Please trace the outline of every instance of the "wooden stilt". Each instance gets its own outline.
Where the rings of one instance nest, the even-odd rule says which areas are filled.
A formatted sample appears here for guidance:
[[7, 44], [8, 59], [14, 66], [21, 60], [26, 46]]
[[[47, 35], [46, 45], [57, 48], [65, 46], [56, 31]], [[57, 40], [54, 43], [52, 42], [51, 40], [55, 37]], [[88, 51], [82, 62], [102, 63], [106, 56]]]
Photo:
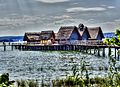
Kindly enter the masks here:
[[13, 52], [13, 44], [12, 42], [11, 49]]
[[[118, 56], [117, 60], [119, 61], [120, 56], [119, 53], [120, 52], [117, 52]], [[118, 48], [117, 50], [119, 50]]]
[[111, 56], [111, 49], [112, 48], [108, 47], [108, 56]]
[[88, 51], [87, 47], [85, 47], [86, 51], [87, 54], [88, 52]]
[[98, 46], [98, 56], [100, 56], [100, 48]]
[[5, 52], [6, 50], [6, 46], [5, 42], [3, 42], [4, 50]]
[[105, 57], [105, 48], [103, 48], [103, 57]]
[[90, 48], [90, 55], [92, 53], [91, 50], [92, 48], [90, 46], [89, 50]]
[[94, 55], [96, 52], [96, 48], [94, 46]]
[[115, 60], [117, 57], [116, 58], [117, 54], [116, 56], [117, 49], [115, 47]]
[[6, 51], [6, 45], [4, 45], [4, 51]]

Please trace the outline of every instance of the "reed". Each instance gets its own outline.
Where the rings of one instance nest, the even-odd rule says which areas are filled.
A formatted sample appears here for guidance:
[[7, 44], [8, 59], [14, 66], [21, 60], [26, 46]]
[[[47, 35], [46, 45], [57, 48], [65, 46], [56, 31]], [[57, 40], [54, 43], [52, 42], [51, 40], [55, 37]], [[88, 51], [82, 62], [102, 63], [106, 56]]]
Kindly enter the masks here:
[[89, 70], [88, 70], [87, 66], [89, 66], [89, 62], [88, 64], [85, 60], [85, 57], [82, 58], [80, 62], [80, 68], [76, 65], [75, 64], [72, 68], [72, 72], [73, 72], [71, 76], [68, 76], [64, 79], [58, 80], [54, 80], [53, 82], [53, 86], [56, 87], [56, 86], [63, 87], [120, 87], [120, 73], [118, 72], [118, 68], [116, 66], [116, 61], [117, 61], [111, 54], [110, 52], [109, 61], [109, 66], [107, 70], [108, 72], [108, 76], [106, 77], [98, 77], [90, 78]]
[[39, 85], [37, 81], [38, 80], [17, 80], [16, 83], [16, 87], [39, 87]]

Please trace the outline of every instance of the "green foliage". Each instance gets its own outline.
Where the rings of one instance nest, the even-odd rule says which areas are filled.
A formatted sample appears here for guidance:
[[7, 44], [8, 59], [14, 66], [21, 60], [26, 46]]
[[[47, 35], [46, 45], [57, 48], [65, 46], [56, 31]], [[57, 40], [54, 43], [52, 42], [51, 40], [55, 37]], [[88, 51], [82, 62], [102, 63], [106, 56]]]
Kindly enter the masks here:
[[[110, 52], [109, 60], [109, 66], [108, 73], [108, 77], [97, 77], [91, 78], [90, 79], [88, 70], [87, 66], [89, 66], [88, 64], [84, 59], [85, 57], [82, 58], [80, 64], [81, 64], [80, 66], [80, 70], [77, 65], [74, 65], [72, 68], [72, 72], [73, 72], [71, 76], [67, 76], [65, 79], [59, 80], [54, 80], [53, 83], [53, 87], [120, 87], [120, 73], [119, 75], [118, 70], [116, 66], [116, 61], [112, 55], [111, 54]], [[109, 51], [111, 52], [113, 51]]]
[[13, 83], [16, 81], [9, 81], [9, 74], [7, 73], [5, 73], [1, 75], [0, 78], [0, 87], [39, 87], [38, 82], [34, 80], [20, 80], [19, 82], [19, 80], [15, 82], [18, 84], [14, 86]]
[[116, 29], [116, 34], [115, 32], [116, 35], [120, 35], [120, 30], [118, 29]]
[[[88, 86], [86, 86], [86, 82], [88, 81], [84, 78], [84, 79], [79, 78], [77, 79], [72, 76], [70, 76], [66, 78], [61, 80], [54, 80], [53, 83], [53, 87], [86, 87]], [[120, 87], [120, 74], [118, 74], [115, 79], [115, 81], [116, 85], [114, 85], [110, 83], [111, 79], [108, 77], [104, 78], [106, 77], [98, 77], [90, 78], [89, 81], [89, 86], [88, 87], [114, 87]]]
[[34, 80], [17, 80], [16, 83], [17, 83], [17, 87], [39, 87], [38, 82]]
[[[81, 77], [82, 79], [85, 78], [85, 85], [88, 87], [89, 87], [89, 73], [87, 67], [88, 66], [89, 66], [88, 62], [85, 61], [85, 57], [83, 57], [80, 62], [81, 66], [80, 71], [81, 69]], [[86, 75], [83, 74], [84, 72], [85, 74]]]
[[53, 83], [53, 87], [62, 87], [60, 86], [65, 87], [76, 87], [80, 86], [81, 87], [85, 87], [85, 85], [84, 80], [80, 79], [81, 78], [76, 78], [73, 76], [69, 76], [64, 79], [60, 80], [54, 80]]
[[15, 82], [13, 81], [9, 81], [9, 74], [7, 73], [5, 73], [1, 75], [0, 78], [0, 87], [9, 87]]
[[104, 43], [108, 44], [106, 45], [111, 45], [110, 40], [107, 38], [105, 38]]
[[104, 41], [104, 43], [106, 43], [108, 45], [115, 45], [120, 46], [120, 30], [118, 29], [117, 28], [115, 35], [116, 33], [117, 38], [115, 37], [114, 37], [110, 39], [106, 38]]

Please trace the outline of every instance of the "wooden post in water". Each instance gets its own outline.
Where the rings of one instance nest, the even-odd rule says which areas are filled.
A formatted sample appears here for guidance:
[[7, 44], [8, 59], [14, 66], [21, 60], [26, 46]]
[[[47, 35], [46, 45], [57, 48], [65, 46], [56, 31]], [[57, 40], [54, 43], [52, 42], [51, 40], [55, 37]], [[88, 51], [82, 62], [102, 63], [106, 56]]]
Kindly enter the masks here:
[[112, 48], [108, 47], [108, 56], [112, 55], [111, 54], [111, 49]]
[[67, 48], [67, 45], [64, 45], [64, 49], [66, 52]]
[[88, 50], [86, 45], [85, 50], [86, 48], [86, 53], [88, 53]]
[[13, 44], [12, 42], [11, 49], [13, 52]]
[[115, 60], [117, 57], [116, 58], [117, 54], [116, 56], [117, 49], [115, 47]]
[[82, 47], [82, 52], [83, 54], [85, 49], [83, 45]]
[[96, 52], [96, 48], [94, 46], [94, 55]]
[[118, 62], [119, 60], [120, 55], [118, 53]]
[[22, 44], [22, 50], [24, 50], [24, 46]]
[[18, 46], [19, 50], [21, 50], [21, 44]]
[[90, 47], [89, 46], [90, 54], [93, 53], [91, 52], [92, 48]]
[[80, 51], [80, 46], [78, 44], [78, 51]]
[[[119, 57], [120, 57], [119, 53], [117, 51], [118, 56], [117, 60], [119, 61]], [[118, 48], [117, 50], [119, 50]]]
[[79, 46], [79, 50], [81, 53], [81, 46]]
[[84, 52], [83, 48], [85, 47], [81, 46], [81, 52]]
[[6, 45], [4, 45], [4, 51], [6, 51]]
[[10, 42], [8, 44], [10, 47]]
[[98, 46], [98, 56], [100, 56], [100, 48]]
[[105, 57], [105, 48], [103, 48], [103, 57]]
[[5, 52], [6, 50], [6, 46], [5, 42], [3, 42], [4, 50]]

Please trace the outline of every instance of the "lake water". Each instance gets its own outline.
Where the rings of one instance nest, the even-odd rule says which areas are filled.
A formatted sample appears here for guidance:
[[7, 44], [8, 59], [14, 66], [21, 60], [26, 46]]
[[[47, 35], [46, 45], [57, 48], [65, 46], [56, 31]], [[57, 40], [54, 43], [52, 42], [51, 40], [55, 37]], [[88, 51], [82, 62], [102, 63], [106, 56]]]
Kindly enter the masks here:
[[[81, 58], [85, 57], [85, 61], [88, 62], [90, 68], [89, 73], [92, 73], [91, 76], [95, 76], [94, 75], [98, 76], [102, 76], [107, 75], [106, 72], [108, 71], [102, 70], [100, 72], [99, 68], [101, 67], [105, 68], [108, 67], [108, 58], [97, 57], [97, 56], [83, 54], [79, 52], [71, 51], [73, 52], [63, 51], [28, 51], [21, 51], [17, 50], [11, 51], [9, 47], [9, 49], [7, 48], [8, 51], [6, 51], [4, 52], [2, 47], [0, 47], [0, 73], [6, 73], [6, 72], [10, 74], [10, 79], [15, 80], [20, 79], [37, 79], [40, 83], [42, 79], [46, 82], [50, 80], [56, 79], [59, 78], [63, 78], [67, 75], [70, 75], [72, 71], [71, 70], [71, 69], [76, 63], [79, 67], [80, 65]], [[118, 61], [116, 62], [119, 64], [117, 64], [120, 68], [120, 62]]]

